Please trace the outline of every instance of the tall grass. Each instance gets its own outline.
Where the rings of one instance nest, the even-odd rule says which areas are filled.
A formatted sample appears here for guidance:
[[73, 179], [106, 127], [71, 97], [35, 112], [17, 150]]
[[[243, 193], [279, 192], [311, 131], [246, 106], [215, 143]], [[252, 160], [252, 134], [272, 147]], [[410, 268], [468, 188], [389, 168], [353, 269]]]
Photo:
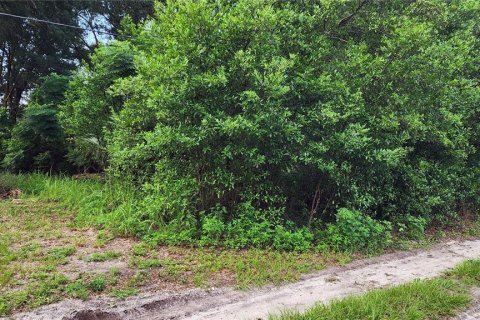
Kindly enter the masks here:
[[17, 188], [21, 190], [24, 197], [35, 198], [46, 201], [58, 202], [66, 211], [72, 211], [76, 213], [75, 222], [76, 226], [81, 227], [95, 226], [110, 229], [119, 235], [137, 235], [144, 226], [140, 220], [135, 203], [135, 190], [133, 186], [123, 181], [113, 180], [102, 181], [93, 179], [81, 180], [66, 176], [51, 176], [39, 173], [21, 174], [16, 175], [5, 173], [0, 175], [0, 185], [9, 188]]

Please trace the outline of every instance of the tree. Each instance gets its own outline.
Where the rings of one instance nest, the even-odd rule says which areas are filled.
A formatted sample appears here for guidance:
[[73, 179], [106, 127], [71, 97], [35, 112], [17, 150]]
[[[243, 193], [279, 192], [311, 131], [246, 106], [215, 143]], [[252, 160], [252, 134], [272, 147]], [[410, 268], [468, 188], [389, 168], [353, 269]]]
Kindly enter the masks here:
[[96, 1], [90, 4], [88, 11], [83, 12], [83, 19], [91, 29], [102, 31], [113, 32], [117, 33], [122, 31], [122, 20], [128, 16], [133, 23], [137, 24], [144, 21], [143, 20], [147, 17], [151, 16], [154, 11], [154, 1], [150, 0], [143, 0], [139, 1]]
[[8, 110], [10, 120], [14, 122], [21, 116], [21, 105], [25, 98], [25, 94], [38, 85], [41, 78], [51, 73], [64, 74], [76, 68], [80, 60], [88, 60], [88, 54], [99, 45], [97, 34], [101, 32], [118, 32], [122, 18], [128, 15], [132, 16], [134, 21], [139, 21], [149, 14], [153, 5], [151, 1], [138, 2], [130, 1], [96, 1], [92, 2], [76, 1], [28, 1], [24, 2], [10, 1], [0, 1], [0, 12], [42, 19], [63, 24], [93, 29], [92, 33], [97, 41], [90, 43], [88, 39], [90, 33], [80, 29], [58, 26], [36, 21], [3, 16], [0, 21], [0, 90], [4, 108]]
[[69, 77], [52, 74], [44, 79], [42, 83], [32, 94], [32, 98], [25, 110], [25, 114], [22, 118], [12, 130], [11, 137], [6, 144], [6, 153], [3, 163], [4, 167], [16, 172], [24, 171], [40, 170], [50, 172], [58, 170], [66, 169], [65, 147], [63, 130], [57, 120], [58, 104], [64, 99], [63, 95], [68, 85]]
[[85, 65], [75, 72], [67, 90], [65, 103], [62, 104], [60, 115], [61, 122], [67, 135], [69, 148], [68, 156], [72, 163], [85, 171], [101, 171], [105, 168], [107, 160], [106, 149], [106, 138], [112, 130], [111, 119], [113, 114], [119, 112], [123, 104], [122, 99], [111, 93], [110, 87], [118, 80], [135, 74], [130, 44], [113, 42], [109, 45], [99, 47], [91, 58], [91, 66]]
[[7, 110], [1, 109], [0, 114], [0, 162], [2, 161], [5, 155], [6, 147], [6, 141], [9, 139], [10, 135], [10, 128], [11, 124], [8, 119], [8, 115], [6, 111]]
[[[74, 59], [85, 56], [86, 50], [83, 44], [83, 31], [71, 28], [62, 28], [42, 23], [10, 17], [3, 17], [0, 21], [0, 58], [1, 62], [0, 77], [0, 86], [4, 108], [8, 110], [11, 121], [15, 122], [20, 115], [20, 106], [25, 93], [39, 83], [40, 78], [54, 72], [61, 74], [75, 67]], [[75, 2], [55, 1], [26, 2], [0, 1], [0, 12], [26, 16], [31, 16], [66, 24], [75, 25], [78, 13], [83, 8]]]

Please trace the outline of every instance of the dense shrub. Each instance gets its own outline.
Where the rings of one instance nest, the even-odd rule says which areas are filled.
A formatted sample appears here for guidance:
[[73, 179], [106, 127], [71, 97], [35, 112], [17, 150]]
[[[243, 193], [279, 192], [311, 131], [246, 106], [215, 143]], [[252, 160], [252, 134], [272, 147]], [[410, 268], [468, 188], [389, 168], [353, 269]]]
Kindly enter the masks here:
[[122, 105], [122, 99], [115, 96], [109, 89], [116, 80], [123, 77], [127, 77], [134, 74], [133, 58], [130, 51], [128, 43], [114, 42], [107, 46], [102, 46], [91, 56], [91, 64], [79, 68], [73, 76], [66, 94], [66, 99], [61, 108], [60, 119], [67, 135], [68, 143], [68, 156], [70, 161], [79, 168], [85, 171], [96, 171], [103, 170], [107, 164], [106, 143], [106, 136], [112, 130], [111, 121], [112, 115], [119, 111]]
[[39, 170], [46, 171], [59, 170], [64, 163], [65, 150], [64, 150], [62, 130], [56, 119], [56, 108], [50, 105], [40, 105], [32, 103], [27, 106], [23, 119], [13, 128], [11, 139], [7, 141], [6, 155], [3, 162], [4, 166], [9, 169], [15, 171], [26, 171]]
[[[225, 224], [226, 240], [239, 246], [251, 245], [256, 233], [270, 233], [290, 220], [299, 226], [314, 223], [316, 219], [331, 220], [339, 207], [354, 208], [371, 216], [390, 218], [400, 213], [415, 216], [450, 217], [456, 214], [460, 202], [476, 203], [478, 196], [469, 191], [476, 186], [478, 179], [475, 161], [478, 146], [473, 118], [478, 117], [479, 89], [476, 83], [480, 62], [477, 18], [480, 8], [477, 1], [371, 1], [356, 12], [357, 1], [335, 2], [328, 6], [314, 1], [178, 1], [158, 5], [156, 18], [136, 28], [131, 44], [137, 75], [118, 80], [110, 90], [125, 101], [114, 121], [112, 137], [108, 144], [112, 173], [131, 177], [147, 194], [141, 215], [158, 227], [174, 224], [178, 230], [200, 227], [203, 217], [215, 214], [218, 222]], [[255, 218], [243, 219], [241, 207], [252, 206]], [[224, 209], [220, 215], [215, 213], [219, 206]], [[270, 241], [259, 239], [259, 244]]]
[[362, 251], [371, 252], [380, 251], [386, 247], [391, 243], [391, 236], [392, 226], [390, 222], [386, 221], [376, 221], [370, 217], [356, 211], [352, 211], [344, 208], [342, 208], [337, 211], [335, 224], [329, 224], [326, 229], [324, 239], [334, 250], [341, 251]]
[[223, 221], [217, 217], [213, 216], [208, 216], [203, 218], [202, 227], [202, 234], [201, 238], [199, 242], [200, 244], [211, 245], [217, 245], [221, 244], [222, 237], [224, 234], [225, 229], [225, 225]]
[[304, 252], [310, 249], [312, 244], [313, 236], [312, 232], [308, 229], [304, 228], [296, 230], [293, 229], [289, 230], [281, 226], [277, 226], [274, 232], [273, 239], [273, 248], [277, 250], [294, 251]]
[[397, 218], [396, 225], [400, 236], [409, 239], [419, 240], [423, 238], [425, 234], [425, 229], [427, 225], [427, 219], [421, 217], [417, 217], [409, 215], [405, 215]]
[[67, 76], [53, 74], [43, 79], [42, 83], [32, 94], [29, 103], [26, 107], [22, 118], [12, 130], [10, 139], [6, 143], [6, 154], [3, 161], [3, 165], [7, 168], [14, 171], [28, 171], [37, 170], [48, 171], [65, 169], [65, 150], [63, 130], [57, 119], [58, 104], [64, 99], [64, 95], [69, 79]]
[[[109, 216], [124, 233], [148, 235], [150, 240], [169, 244], [196, 243], [240, 248], [254, 246], [303, 251], [311, 246], [314, 229], [329, 224], [322, 241], [338, 250], [378, 250], [388, 243], [392, 228], [385, 220], [395, 222], [405, 237], [418, 238], [424, 231], [426, 221], [453, 221], [460, 211], [476, 212], [480, 205], [480, 151], [479, 121], [480, 91], [477, 78], [480, 73], [479, 2], [475, 0], [383, 1], [307, 1], [242, 0], [236, 1], [188, 0], [170, 0], [158, 4], [156, 17], [137, 26], [124, 24], [130, 40], [101, 47], [95, 52], [90, 65], [81, 67], [73, 77], [59, 116], [67, 137], [68, 157], [77, 167], [86, 171], [107, 170], [109, 175], [135, 184], [136, 196], [115, 207]], [[25, 125], [22, 121], [14, 133], [5, 162], [18, 168], [27, 163], [41, 168], [42, 159], [52, 154], [34, 151], [41, 158], [19, 164], [14, 150], [31, 150], [21, 143]], [[41, 103], [45, 116], [53, 116], [51, 104]], [[30, 109], [38, 113], [40, 108], [33, 105]], [[35, 146], [51, 143], [41, 140]]]

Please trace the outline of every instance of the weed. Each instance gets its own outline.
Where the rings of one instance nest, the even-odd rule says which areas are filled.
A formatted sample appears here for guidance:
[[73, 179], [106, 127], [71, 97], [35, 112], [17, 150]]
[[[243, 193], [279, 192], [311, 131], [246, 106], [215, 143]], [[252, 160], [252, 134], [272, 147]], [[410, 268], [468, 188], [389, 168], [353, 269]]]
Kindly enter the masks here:
[[97, 275], [91, 279], [89, 283], [89, 287], [92, 291], [97, 292], [102, 292], [106, 289], [107, 285], [107, 280], [104, 275]]
[[65, 291], [68, 296], [74, 298], [85, 300], [88, 298], [89, 294], [88, 288], [81, 282], [80, 281], [76, 281], [76, 282], [71, 283], [66, 286]]
[[129, 288], [125, 289], [118, 289], [112, 290], [111, 294], [113, 297], [120, 298], [125, 298], [130, 296], [135, 295], [138, 293], [138, 290], [134, 288]]
[[147, 243], [143, 242], [136, 244], [133, 246], [132, 247], [132, 254], [135, 256], [142, 256], [144, 257], [148, 255], [150, 251], [150, 247]]
[[112, 251], [105, 251], [107, 252], [99, 253], [94, 253], [89, 256], [86, 260], [89, 262], [102, 262], [116, 259], [120, 257], [121, 257], [122, 254], [118, 252]]
[[142, 271], [138, 271], [131, 277], [126, 281], [125, 285], [128, 287], [137, 287], [142, 285], [146, 282], [148, 275], [143, 269]]
[[196, 273], [193, 279], [193, 283], [194, 283], [196, 287], [204, 287], [205, 285], [205, 275], [201, 273], [198, 273], [197, 275]]
[[13, 271], [7, 269], [2, 267], [0, 267], [0, 288], [5, 286], [13, 279], [13, 275], [14, 275]]
[[135, 258], [130, 260], [130, 266], [135, 267], [141, 269], [149, 269], [161, 267], [163, 264], [163, 262], [161, 260], [157, 259], [147, 259], [141, 260], [143, 259], [137, 259]]
[[76, 249], [73, 247], [55, 247], [57, 248], [50, 249], [47, 253], [47, 257], [48, 259], [57, 260], [61, 260], [75, 253]]
[[447, 271], [447, 275], [456, 279], [458, 279], [467, 284], [470, 285], [480, 286], [480, 260], [468, 260], [454, 268], [454, 269], [448, 272]]
[[97, 247], [101, 247], [105, 246], [108, 242], [112, 241], [115, 237], [110, 233], [105, 231], [106, 230], [100, 230], [97, 235], [95, 244]]

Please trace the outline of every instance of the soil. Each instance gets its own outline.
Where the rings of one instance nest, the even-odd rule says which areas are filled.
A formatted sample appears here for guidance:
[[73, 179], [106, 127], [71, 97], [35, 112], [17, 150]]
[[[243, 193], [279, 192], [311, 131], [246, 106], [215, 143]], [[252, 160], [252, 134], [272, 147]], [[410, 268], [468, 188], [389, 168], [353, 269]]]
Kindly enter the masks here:
[[[464, 260], [480, 257], [480, 240], [457, 240], [439, 244], [427, 250], [393, 253], [374, 258], [357, 261], [342, 267], [329, 268], [317, 273], [306, 276], [299, 282], [277, 287], [270, 287], [248, 291], [237, 291], [229, 288], [205, 290], [196, 289], [180, 292], [146, 293], [123, 300], [108, 298], [96, 298], [85, 302], [77, 300], [68, 300], [40, 308], [32, 312], [14, 315], [13, 319], [38, 319], [87, 320], [106, 319], [110, 320], [125, 319], [145, 320], [176, 319], [207, 319], [212, 320], [257, 319], [267, 319], [268, 314], [276, 314], [286, 309], [304, 310], [317, 302], [326, 303], [332, 300], [353, 294], [359, 294], [371, 289], [396, 285], [418, 279], [432, 278], [453, 267]], [[459, 316], [458, 320], [480, 319], [480, 308], [478, 304]], [[475, 296], [480, 300], [480, 291]]]
[[473, 294], [474, 298], [474, 302], [472, 303], [472, 307], [462, 313], [458, 316], [453, 319], [458, 320], [476, 320], [480, 319], [480, 288], [474, 290]]
[[21, 196], [22, 192], [20, 189], [12, 189], [4, 187], [0, 185], [0, 200], [11, 199], [17, 199]]

